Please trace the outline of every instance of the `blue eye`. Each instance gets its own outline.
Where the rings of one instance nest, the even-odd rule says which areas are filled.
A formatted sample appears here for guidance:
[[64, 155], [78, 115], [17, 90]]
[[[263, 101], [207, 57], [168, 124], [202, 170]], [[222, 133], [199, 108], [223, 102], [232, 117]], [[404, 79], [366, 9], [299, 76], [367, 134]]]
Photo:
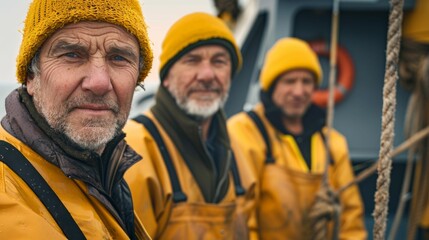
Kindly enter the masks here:
[[77, 54], [74, 52], [67, 52], [69, 53], [65, 53], [64, 56], [71, 58], [75, 58], [79, 57], [78, 54]]
[[127, 59], [119, 55], [116, 55], [112, 57], [112, 60], [117, 61], [126, 61]]

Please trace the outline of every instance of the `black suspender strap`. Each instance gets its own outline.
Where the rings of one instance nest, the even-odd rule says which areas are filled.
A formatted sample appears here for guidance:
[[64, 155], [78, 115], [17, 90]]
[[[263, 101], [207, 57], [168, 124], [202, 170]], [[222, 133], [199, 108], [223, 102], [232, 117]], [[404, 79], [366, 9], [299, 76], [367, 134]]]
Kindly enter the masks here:
[[160, 151], [169, 174], [170, 180], [173, 190], [173, 201], [176, 203], [188, 200], [186, 194], [182, 191], [178, 177], [169, 153], [161, 136], [156, 126], [151, 119], [144, 115], [140, 115], [132, 119], [139, 123], [144, 125], [145, 127], [150, 133], [156, 142], [158, 147]]
[[270, 164], [275, 162], [274, 158], [272, 156], [271, 144], [269, 139], [268, 134], [261, 119], [259, 117], [255, 112], [251, 110], [246, 112], [248, 115], [254, 122], [257, 126], [264, 139], [266, 146], [266, 158], [265, 162], [266, 164]]
[[237, 166], [235, 157], [233, 152], [231, 150], [232, 154], [231, 169], [233, 177], [233, 178], [235, 185], [235, 191], [237, 196], [240, 196], [244, 194], [245, 192], [245, 191], [241, 183], [239, 172]]
[[80, 228], [74, 220], [69, 212], [55, 193], [40, 174], [22, 154], [13, 146], [7, 142], [0, 140], [0, 152], [1, 154], [0, 161], [4, 163], [13, 171], [30, 187], [47, 209], [62, 230], [67, 239], [71, 239], [75, 240], [86, 239]]

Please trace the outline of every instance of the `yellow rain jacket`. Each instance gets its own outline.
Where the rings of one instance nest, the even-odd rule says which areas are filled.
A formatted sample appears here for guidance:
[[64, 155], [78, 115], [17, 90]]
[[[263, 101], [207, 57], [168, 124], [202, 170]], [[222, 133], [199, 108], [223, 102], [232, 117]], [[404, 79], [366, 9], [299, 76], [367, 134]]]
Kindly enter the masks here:
[[[123, 227], [126, 220], [118, 218], [118, 214], [113, 211], [112, 202], [105, 202], [106, 198], [100, 197], [94, 188], [82, 181], [75, 178], [78, 173], [71, 169], [78, 166], [66, 161], [63, 152], [44, 134], [40, 130], [34, 123], [27, 110], [18, 100], [18, 94], [15, 90], [7, 99], [7, 115], [2, 121], [2, 126], [0, 130], [0, 139], [11, 144], [23, 154], [46, 181], [67, 209], [87, 239], [130, 239]], [[0, 160], [0, 239], [67, 239], [50, 213], [30, 187], [14, 172]], [[21, 141], [23, 138], [33, 144], [46, 149], [44, 153], [59, 161], [61, 168], [43, 157]], [[136, 239], [150, 239], [139, 220], [134, 219], [134, 228]], [[17, 133], [20, 139], [13, 136], [9, 132]], [[128, 158], [131, 164], [136, 159]], [[127, 149], [125, 154], [132, 154]], [[68, 169], [65, 174], [63, 167]], [[88, 176], [88, 180], [95, 176]], [[134, 154], [128, 156], [138, 156]], [[131, 219], [135, 218], [131, 215]]]
[[[228, 126], [232, 138], [239, 140], [239, 147], [245, 151], [246, 158], [252, 163], [261, 183], [260, 190], [260, 200], [258, 207], [259, 234], [261, 239], [302, 239], [302, 223], [303, 213], [310, 207], [319, 188], [324, 170], [326, 156], [324, 140], [319, 132], [315, 132], [311, 137], [311, 170], [309, 169], [293, 136], [282, 133], [275, 129], [263, 113], [265, 108], [260, 104], [253, 109], [262, 121], [264, 125], [271, 143], [272, 155], [275, 163], [266, 164], [266, 144], [257, 126], [249, 116], [243, 112], [232, 117], [228, 122]], [[366, 232], [363, 219], [363, 206], [357, 186], [352, 186], [341, 194], [340, 199], [342, 211], [340, 226], [340, 239], [366, 239]], [[333, 147], [331, 153], [333, 160], [329, 167], [329, 182], [333, 189], [337, 189], [353, 180], [354, 176], [349, 159], [346, 141], [343, 136], [333, 130], [330, 140]]]
[[[154, 115], [153, 109], [145, 114], [156, 126], [171, 158], [171, 164], [168, 164], [162, 155], [154, 137], [143, 124], [132, 120], [128, 122], [125, 128], [127, 142], [140, 154], [144, 156], [142, 161], [133, 166], [126, 174], [125, 178], [131, 188], [135, 209], [152, 239], [185, 239], [190, 240], [197, 239], [201, 240], [208, 239], [253, 239], [257, 237], [253, 228], [256, 227], [253, 217], [254, 216], [256, 179], [237, 151], [234, 152], [235, 161], [230, 157], [225, 161], [235, 162], [237, 171], [232, 171], [230, 166], [226, 170], [225, 175], [228, 179], [227, 189], [220, 199], [214, 202], [208, 202], [202, 192], [200, 185], [187, 163], [177, 146], [178, 142], [173, 141], [166, 129]], [[171, 111], [166, 111], [167, 116], [171, 114], [175, 116], [174, 120], [180, 119], [184, 113], [179, 112], [170, 96], [166, 94], [165, 89], [161, 89], [157, 96], [157, 104], [169, 108], [175, 108]], [[188, 127], [189, 132], [193, 131], [192, 127]], [[179, 125], [170, 126], [179, 129]], [[171, 103], [166, 106], [165, 101]], [[245, 192], [240, 192], [241, 187]], [[182, 137], [185, 142], [185, 136]]]

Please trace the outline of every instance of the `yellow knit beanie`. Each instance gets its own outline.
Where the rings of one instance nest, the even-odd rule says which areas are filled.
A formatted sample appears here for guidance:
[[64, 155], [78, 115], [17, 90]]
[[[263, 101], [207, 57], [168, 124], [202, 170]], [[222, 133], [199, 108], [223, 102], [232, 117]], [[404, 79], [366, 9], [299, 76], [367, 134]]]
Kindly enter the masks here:
[[267, 92], [278, 77], [285, 72], [295, 69], [306, 69], [314, 73], [318, 85], [320, 85], [322, 81], [322, 69], [317, 55], [305, 41], [295, 38], [288, 37], [278, 40], [271, 49], [267, 52], [263, 66], [261, 71], [260, 80], [261, 89]]
[[230, 52], [232, 63], [232, 70], [233, 74], [241, 67], [242, 61], [241, 53], [237, 45], [234, 37], [231, 31], [223, 21], [216, 17], [206, 13], [199, 12], [189, 14], [183, 17], [171, 26], [166, 35], [162, 44], [162, 49], [160, 57], [160, 78], [163, 80], [171, 67], [176, 61], [186, 53], [195, 48], [203, 45], [214, 44], [220, 45], [226, 48]]
[[402, 36], [406, 38], [411, 39], [418, 42], [428, 44], [429, 42], [429, 23], [428, 25], [429, 17], [428, 11], [429, 9], [429, 0], [416, 0], [415, 5], [412, 11], [408, 11], [404, 13], [402, 29]]
[[138, 81], [141, 82], [145, 79], [152, 65], [153, 55], [147, 33], [146, 24], [138, 0], [34, 0], [30, 5], [25, 22], [22, 41], [17, 61], [17, 78], [20, 83], [25, 83], [29, 64], [37, 51], [50, 36], [57, 30], [68, 24], [84, 21], [98, 21], [111, 23], [122, 27], [136, 37], [140, 46], [140, 52], [143, 64]]

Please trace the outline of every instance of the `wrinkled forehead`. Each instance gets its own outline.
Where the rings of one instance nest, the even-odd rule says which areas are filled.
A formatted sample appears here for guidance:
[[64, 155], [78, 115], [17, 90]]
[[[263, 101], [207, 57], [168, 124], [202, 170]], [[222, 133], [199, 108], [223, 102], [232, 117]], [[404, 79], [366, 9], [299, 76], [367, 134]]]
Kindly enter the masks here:
[[131, 34], [122, 27], [111, 23], [94, 21], [82, 21], [84, 22], [72, 23], [67, 25], [59, 29], [46, 39], [42, 46], [47, 45], [51, 45], [52, 43], [60, 41], [73, 43], [98, 40], [101, 41], [107, 41], [105, 40], [115, 41], [119, 44], [126, 44], [131, 46], [135, 51], [139, 52], [139, 47], [137, 39], [134, 35]]
[[190, 50], [182, 56], [182, 58], [186, 56], [193, 55], [207, 55], [211, 57], [216, 56], [220, 56], [218, 57], [224, 56], [230, 58], [231, 58], [229, 51], [223, 46], [222, 45], [212, 44], [206, 44], [208, 45], [204, 45], [198, 46]]

